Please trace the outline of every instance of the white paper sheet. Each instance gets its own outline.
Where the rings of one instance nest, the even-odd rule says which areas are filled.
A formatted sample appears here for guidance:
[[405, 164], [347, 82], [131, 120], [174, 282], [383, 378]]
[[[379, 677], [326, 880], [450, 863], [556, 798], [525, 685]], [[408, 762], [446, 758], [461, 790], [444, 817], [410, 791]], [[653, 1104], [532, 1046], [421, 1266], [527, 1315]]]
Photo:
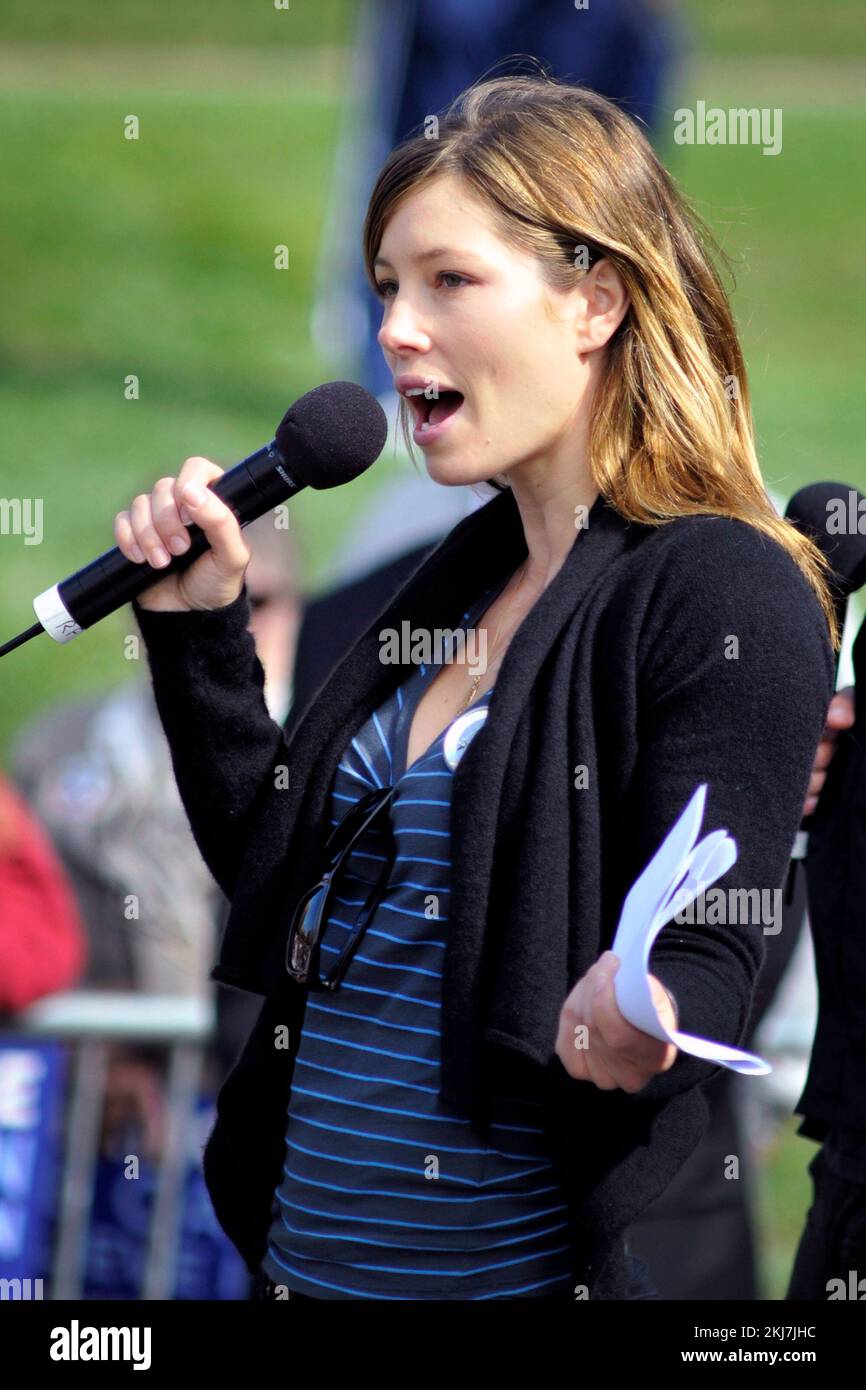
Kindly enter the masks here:
[[622, 1015], [637, 1028], [665, 1042], [672, 1042], [682, 1051], [747, 1075], [764, 1075], [773, 1069], [760, 1057], [724, 1044], [666, 1028], [655, 1009], [649, 982], [649, 955], [657, 936], [674, 915], [687, 907], [730, 868], [738, 856], [735, 841], [723, 830], [714, 831], [695, 844], [703, 816], [707, 785], [701, 784], [671, 831], [627, 895], [611, 949], [621, 962], [614, 980], [617, 1003]]

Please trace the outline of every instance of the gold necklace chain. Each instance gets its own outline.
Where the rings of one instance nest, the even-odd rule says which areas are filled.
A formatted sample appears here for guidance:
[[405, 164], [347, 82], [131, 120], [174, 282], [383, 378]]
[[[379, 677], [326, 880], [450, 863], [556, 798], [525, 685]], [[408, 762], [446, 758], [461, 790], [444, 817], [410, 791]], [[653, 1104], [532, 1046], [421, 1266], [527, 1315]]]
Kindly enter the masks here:
[[[466, 698], [458, 710], [458, 714], [463, 712], [472, 702], [476, 696], [481, 676], [487, 672], [479, 674], [472, 678], [470, 690]], [[502, 617], [497, 627], [496, 637], [492, 645], [491, 654], [496, 650], [497, 643], [502, 632], [503, 620]], [[525, 577], [528, 565], [528, 556], [522, 567], [523, 572], [514, 592], [516, 594], [522, 584]]]
[[[471, 685], [469, 693], [458, 711], [458, 714], [462, 713], [472, 702], [476, 696], [481, 677], [480, 673], [472, 679]], [[515, 590], [515, 595], [520, 588], [526, 576], [529, 562], [529, 554], [521, 567], [523, 572]], [[496, 638], [493, 644], [492, 651], [495, 651], [502, 629], [502, 621], [501, 619], [497, 629]], [[582, 534], [582, 528], [578, 533], [576, 540], [579, 541]], [[502, 597], [501, 593], [498, 597]]]

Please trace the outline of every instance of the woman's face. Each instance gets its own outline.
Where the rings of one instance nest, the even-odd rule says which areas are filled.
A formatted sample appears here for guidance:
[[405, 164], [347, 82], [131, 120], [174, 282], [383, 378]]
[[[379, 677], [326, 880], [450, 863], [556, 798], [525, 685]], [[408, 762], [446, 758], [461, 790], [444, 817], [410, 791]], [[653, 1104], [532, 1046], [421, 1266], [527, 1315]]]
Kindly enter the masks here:
[[[374, 272], [383, 297], [383, 321], [377, 336], [398, 391], [405, 389], [401, 377], [411, 374], [426, 393], [412, 398], [416, 444], [424, 450], [428, 473], [437, 482], [454, 485], [481, 481], [516, 467], [530, 475], [560, 459], [572, 473], [585, 441], [587, 392], [598, 363], [598, 325], [593, 329], [586, 291], [556, 292], [542, 282], [538, 260], [503, 243], [491, 224], [485, 208], [461, 179], [443, 175], [407, 197], [391, 216], [381, 240]], [[419, 423], [432, 410], [434, 420], [455, 402], [445, 394], [446, 386], [463, 394], [460, 407], [425, 439]], [[438, 409], [433, 398], [436, 388], [441, 394]], [[587, 281], [607, 263], [601, 261]]]

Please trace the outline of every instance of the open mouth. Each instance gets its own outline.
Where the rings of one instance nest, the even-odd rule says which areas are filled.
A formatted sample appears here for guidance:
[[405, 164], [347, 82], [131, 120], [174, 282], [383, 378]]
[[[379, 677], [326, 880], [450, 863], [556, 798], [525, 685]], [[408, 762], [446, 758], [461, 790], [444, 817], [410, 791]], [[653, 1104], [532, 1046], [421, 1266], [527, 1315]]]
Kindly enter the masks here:
[[438, 425], [459, 409], [465, 400], [463, 394], [455, 390], [448, 389], [441, 391], [437, 397], [429, 398], [423, 394], [408, 396], [416, 419], [416, 426], [426, 422], [430, 425]]

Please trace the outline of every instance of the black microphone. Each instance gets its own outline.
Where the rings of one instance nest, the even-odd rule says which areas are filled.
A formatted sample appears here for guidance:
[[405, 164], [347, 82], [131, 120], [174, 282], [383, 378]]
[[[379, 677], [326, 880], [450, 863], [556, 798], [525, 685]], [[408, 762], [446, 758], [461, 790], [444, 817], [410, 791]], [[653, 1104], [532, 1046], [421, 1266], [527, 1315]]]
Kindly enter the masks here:
[[[345, 380], [323, 384], [301, 397], [286, 413], [276, 431], [274, 439], [208, 485], [232, 510], [243, 527], [308, 486], [324, 490], [352, 480], [375, 462], [384, 447], [388, 430], [387, 419], [379, 402], [361, 386]], [[59, 643], [65, 643], [123, 605], [168, 574], [185, 569], [210, 546], [202, 529], [192, 522], [187, 528], [191, 542], [188, 550], [159, 569], [131, 561], [115, 546], [84, 568], [40, 594], [33, 602], [39, 622], [0, 648], [0, 657], [45, 630]]]
[[[823, 482], [804, 486], [791, 498], [784, 515], [815, 543], [831, 564], [834, 573], [826, 576], [841, 633], [844, 626], [849, 595], [866, 584], [866, 497], [850, 484]], [[838, 670], [841, 651], [836, 653], [836, 675]]]

